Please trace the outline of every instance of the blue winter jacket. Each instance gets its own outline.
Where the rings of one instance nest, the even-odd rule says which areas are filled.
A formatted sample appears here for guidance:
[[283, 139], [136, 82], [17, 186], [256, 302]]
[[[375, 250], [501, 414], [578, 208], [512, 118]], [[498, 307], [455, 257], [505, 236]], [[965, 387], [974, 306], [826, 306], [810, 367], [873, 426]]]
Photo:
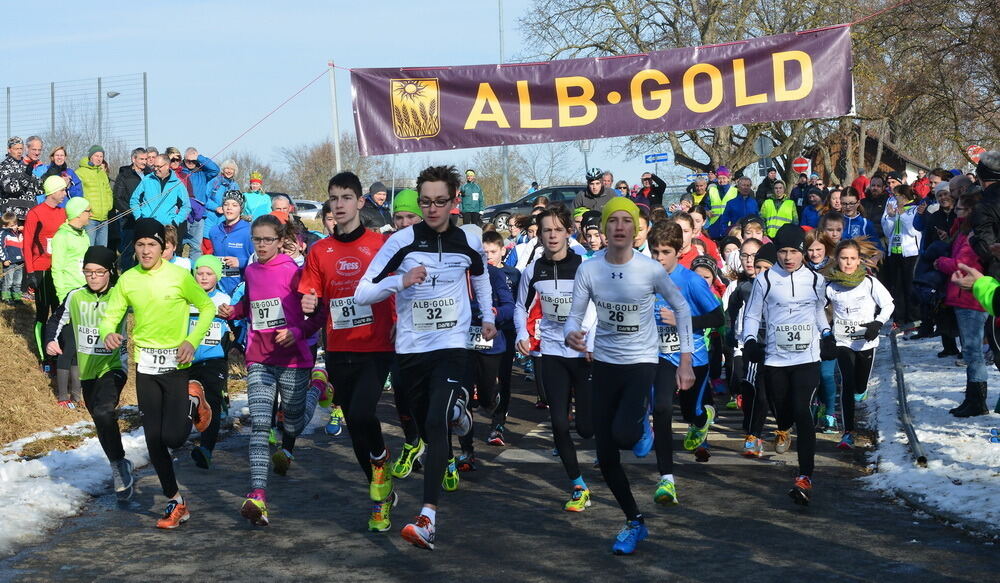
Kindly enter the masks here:
[[170, 173], [166, 183], [161, 183], [155, 172], [144, 176], [133, 192], [130, 199], [130, 206], [136, 219], [150, 217], [165, 225], [179, 225], [186, 220], [191, 210], [187, 189], [174, 172]]
[[[79, 197], [83, 197], [83, 189], [81, 180], [73, 169], [67, 167], [61, 174], [70, 181], [67, 190], [67, 197], [57, 206], [63, 209], [70, 198]], [[34, 176], [40, 180], [48, 169], [50, 165], [38, 165], [32, 172]], [[41, 204], [46, 198], [44, 194], [36, 196], [37, 203]]]
[[199, 155], [197, 159], [200, 165], [200, 168], [190, 172], [183, 164], [177, 169], [182, 173], [187, 176], [192, 188], [194, 198], [205, 205], [208, 197], [207, 188], [208, 183], [218, 175], [219, 175], [220, 169], [212, 160], [207, 157]]
[[[487, 265], [493, 291], [492, 296], [493, 305], [491, 308], [496, 310], [495, 315], [495, 325], [499, 332], [501, 328], [510, 326], [513, 321], [514, 309], [514, 301], [513, 294], [507, 284], [507, 279], [502, 270], [491, 265]], [[506, 349], [506, 339], [503, 334], [498, 333], [494, 339], [492, 348], [481, 350], [485, 354], [496, 354], [503, 353]], [[473, 325], [481, 325], [480, 311], [477, 300], [472, 300], [471, 307], [473, 318]]]
[[728, 202], [721, 218], [712, 225], [709, 229], [710, 236], [717, 239], [726, 236], [731, 227], [738, 224], [744, 217], [759, 214], [759, 206], [752, 192], [750, 196], [745, 197], [737, 195], [738, 196]]
[[852, 218], [844, 216], [844, 229], [842, 239], [847, 239], [859, 237], [863, 237], [875, 245], [880, 250], [885, 251], [875, 229], [874, 223], [859, 214]]
[[208, 237], [212, 247], [212, 254], [220, 258], [230, 256], [237, 257], [239, 268], [223, 267], [222, 277], [217, 286], [225, 293], [232, 295], [236, 287], [243, 279], [242, 275], [250, 257], [254, 250], [251, 239], [251, 226], [249, 222], [240, 219], [233, 226], [228, 226], [223, 222], [218, 223], [210, 232]]
[[229, 179], [220, 174], [207, 183], [206, 190], [207, 195], [206, 202], [205, 227], [206, 232], [210, 231], [215, 225], [222, 221], [222, 215], [214, 210], [222, 206], [225, 193], [230, 190], [242, 191], [236, 179]]

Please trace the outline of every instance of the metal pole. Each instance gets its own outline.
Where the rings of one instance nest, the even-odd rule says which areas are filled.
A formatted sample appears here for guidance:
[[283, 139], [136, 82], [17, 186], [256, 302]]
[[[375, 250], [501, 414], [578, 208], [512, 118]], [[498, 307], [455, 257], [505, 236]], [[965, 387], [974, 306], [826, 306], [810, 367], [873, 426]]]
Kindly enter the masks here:
[[102, 105], [103, 99], [102, 84], [102, 80], [99, 76], [97, 79], [97, 134], [97, 144], [101, 145], [103, 141], [103, 118]]
[[331, 59], [328, 63], [329, 68], [328, 73], [330, 83], [332, 118], [333, 144], [335, 157], [335, 172], [339, 173], [341, 170], [341, 157], [339, 127], [339, 120], [337, 103], [336, 80], [334, 61]]
[[[510, 202], [509, 158], [509, 152], [508, 147], [505, 143], [501, 148], [501, 153], [503, 161], [502, 170], [502, 189], [503, 201], [506, 203]], [[503, 17], [503, 0], [498, 0], [499, 24], [499, 35], [500, 63], [504, 64], [504, 40]]]
[[585, 164], [584, 175], [588, 172], [590, 168], [588, 160], [588, 153], [589, 152], [585, 151], [583, 152], [584, 156], [584, 160]]
[[395, 184], [396, 177], [395, 173], [396, 167], [396, 162], [397, 154], [393, 153], [391, 161], [391, 177], [390, 202], [390, 208], [392, 208], [396, 191], [396, 182]]
[[56, 128], [55, 114], [55, 83], [51, 81], [50, 86], [50, 120], [51, 132], [54, 139]]
[[148, 93], [147, 74], [145, 71], [142, 75], [143, 83], [143, 107], [144, 129], [144, 147], [149, 146], [148, 119]]

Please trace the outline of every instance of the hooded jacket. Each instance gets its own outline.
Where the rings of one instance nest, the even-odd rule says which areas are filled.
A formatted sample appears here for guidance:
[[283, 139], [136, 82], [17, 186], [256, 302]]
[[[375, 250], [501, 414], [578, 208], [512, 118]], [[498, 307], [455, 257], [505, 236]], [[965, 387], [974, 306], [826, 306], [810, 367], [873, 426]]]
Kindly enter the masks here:
[[949, 257], [941, 257], [934, 262], [935, 268], [947, 276], [948, 280], [944, 303], [949, 306], [980, 311], [984, 310], [971, 291], [964, 290], [950, 280], [951, 275], [956, 271], [959, 263], [969, 266], [981, 271], [982, 267], [976, 254], [969, 242], [969, 234], [957, 232], [951, 246], [951, 253]]
[[154, 172], [144, 176], [131, 195], [130, 203], [135, 219], [150, 217], [165, 225], [179, 225], [187, 219], [191, 209], [187, 189], [175, 173], [172, 171], [164, 184], [160, 179]]
[[[215, 210], [222, 206], [225, 194], [230, 190], [241, 190], [238, 182], [233, 178], [227, 178], [220, 174], [207, 183], [206, 189], [206, 201], [205, 230], [206, 234], [214, 226], [224, 221], [223, 215]], [[244, 211], [245, 213], [248, 205], [244, 205]]]
[[606, 203], [616, 196], [616, 191], [607, 188], [603, 188], [600, 194], [596, 196], [591, 194], [588, 189], [578, 192], [573, 202], [573, 208], [586, 207], [587, 209], [601, 211]]
[[106, 221], [113, 206], [113, 195], [109, 176], [100, 165], [91, 165], [88, 157], [82, 157], [76, 172], [83, 186], [83, 196], [90, 202], [92, 210], [91, 220]]
[[219, 174], [220, 170], [218, 166], [209, 158], [205, 156], [199, 155], [197, 159], [199, 167], [194, 170], [188, 170], [186, 166], [182, 163], [176, 172], [187, 179], [190, 184], [191, 194], [194, 198], [203, 204], [207, 203], [207, 184]]
[[[79, 197], [83, 196], [83, 188], [79, 177], [73, 169], [65, 167], [57, 174], [66, 180], [69, 185], [67, 189], [67, 196], [60, 205], [63, 208], [70, 198]], [[40, 183], [44, 183], [46, 173], [50, 170], [51, 165], [40, 164], [35, 167], [32, 173], [39, 181]], [[38, 205], [44, 201], [45, 197], [44, 193], [40, 193], [36, 198]], [[54, 170], [51, 175], [56, 175]]]
[[254, 250], [251, 239], [251, 226], [249, 222], [240, 219], [231, 227], [223, 222], [214, 226], [208, 236], [209, 246], [203, 250], [218, 257], [236, 257], [239, 264], [235, 269], [224, 265], [222, 275], [218, 283], [218, 287], [227, 294], [232, 294], [239, 283], [242, 279], [242, 275]]
[[82, 272], [83, 258], [90, 246], [90, 240], [86, 230], [73, 228], [68, 221], [58, 228], [52, 239], [52, 265], [51, 269], [53, 282], [59, 301], [62, 302], [70, 291], [87, 284]]
[[[327, 308], [322, 302], [314, 314], [307, 319], [301, 309], [301, 296], [297, 291], [302, 271], [289, 255], [278, 254], [266, 263], [254, 262], [245, 268], [246, 293], [241, 301], [233, 306], [233, 313], [229, 320], [247, 319], [248, 325], [248, 334], [246, 350], [246, 363], [258, 363], [289, 368], [312, 368], [315, 360], [309, 341], [324, 325], [327, 315]], [[295, 338], [294, 343], [287, 347], [280, 346], [275, 340], [276, 331], [290, 329]]]

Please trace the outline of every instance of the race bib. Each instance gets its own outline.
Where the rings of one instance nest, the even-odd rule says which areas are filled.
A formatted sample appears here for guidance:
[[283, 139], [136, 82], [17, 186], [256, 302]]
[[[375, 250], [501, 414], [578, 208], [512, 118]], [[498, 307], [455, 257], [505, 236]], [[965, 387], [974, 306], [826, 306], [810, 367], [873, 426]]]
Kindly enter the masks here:
[[598, 319], [598, 325], [603, 329], [622, 334], [630, 334], [637, 333], [640, 328], [640, 305], [598, 301], [596, 302]]
[[678, 332], [675, 326], [666, 325], [668, 326], [658, 326], [659, 346], [660, 353], [665, 354], [675, 354], [680, 352], [680, 341]]
[[541, 294], [542, 312], [544, 318], [552, 322], [561, 323], [566, 323], [572, 304], [572, 293], [565, 294]]
[[841, 319], [834, 319], [834, 335], [836, 340], [848, 343], [859, 340], [864, 340], [866, 329], [861, 322]]
[[811, 346], [813, 335], [813, 324], [782, 324], [775, 326], [775, 339], [776, 347], [780, 350], [794, 352], [801, 352], [807, 350]]
[[77, 326], [77, 351], [83, 354], [96, 355], [108, 355], [112, 354], [112, 350], [106, 348], [102, 340], [96, 327]]
[[902, 248], [902, 236], [899, 234], [893, 234], [890, 241], [890, 246], [894, 248]]
[[[201, 345], [214, 346], [221, 344], [224, 332], [223, 331], [223, 324], [221, 321], [213, 319], [209, 330], [204, 338], [201, 342]], [[189, 319], [189, 334], [193, 331], [196, 326], [197, 320], [196, 316]]]
[[252, 316], [252, 323], [254, 330], [264, 330], [282, 327], [286, 325], [286, 320], [280, 298], [272, 298], [268, 299], [250, 301]]
[[237, 267], [232, 267], [224, 266], [222, 272], [222, 277], [240, 277], [240, 269]]
[[156, 375], [168, 373], [177, 369], [177, 348], [169, 349], [139, 348], [137, 367], [137, 372], [145, 374]]
[[481, 351], [488, 350], [494, 347], [494, 339], [486, 340], [483, 336], [481, 326], [471, 326], [467, 338], [467, 349]]
[[449, 329], [457, 326], [458, 318], [457, 301], [453, 298], [437, 298], [439, 299], [413, 300], [411, 308], [413, 327], [415, 331], [431, 331]]
[[51, 244], [52, 238], [46, 238], [45, 240], [45, 244], [46, 254], [51, 255], [52, 253], [52, 249]]
[[371, 324], [374, 320], [371, 305], [366, 305], [356, 304], [352, 295], [347, 297], [330, 299], [330, 314], [333, 330], [348, 329]]

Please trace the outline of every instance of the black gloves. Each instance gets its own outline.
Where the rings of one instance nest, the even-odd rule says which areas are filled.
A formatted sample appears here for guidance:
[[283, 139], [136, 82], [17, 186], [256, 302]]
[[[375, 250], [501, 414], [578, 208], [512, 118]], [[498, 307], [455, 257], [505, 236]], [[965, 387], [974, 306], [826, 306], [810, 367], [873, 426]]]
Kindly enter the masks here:
[[821, 337], [820, 344], [820, 352], [821, 360], [834, 360], [837, 356], [837, 348], [835, 339], [832, 334], [826, 333]]
[[765, 347], [755, 339], [749, 339], [744, 345], [742, 351], [743, 356], [750, 362], [755, 363], [762, 363], [765, 358]]
[[862, 325], [865, 329], [864, 338], [867, 341], [871, 341], [875, 340], [878, 336], [883, 324], [877, 321], [873, 321]]

